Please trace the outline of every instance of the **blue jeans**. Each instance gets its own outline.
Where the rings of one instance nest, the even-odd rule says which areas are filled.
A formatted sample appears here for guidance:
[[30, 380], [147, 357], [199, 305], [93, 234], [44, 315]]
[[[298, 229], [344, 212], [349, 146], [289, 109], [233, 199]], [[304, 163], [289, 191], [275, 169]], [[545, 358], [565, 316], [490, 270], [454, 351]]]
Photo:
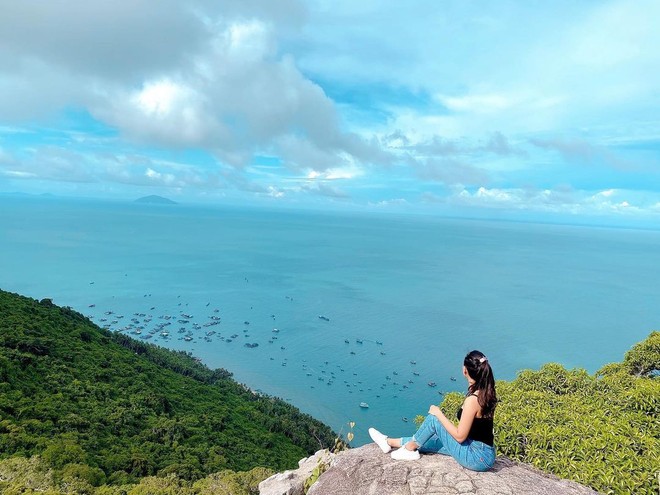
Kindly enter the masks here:
[[484, 443], [468, 439], [461, 443], [454, 439], [435, 416], [429, 414], [416, 432], [412, 437], [401, 437], [401, 443], [402, 447], [412, 440], [418, 445], [420, 453], [438, 453], [451, 456], [462, 466], [473, 471], [486, 471], [494, 465], [495, 459], [495, 448]]

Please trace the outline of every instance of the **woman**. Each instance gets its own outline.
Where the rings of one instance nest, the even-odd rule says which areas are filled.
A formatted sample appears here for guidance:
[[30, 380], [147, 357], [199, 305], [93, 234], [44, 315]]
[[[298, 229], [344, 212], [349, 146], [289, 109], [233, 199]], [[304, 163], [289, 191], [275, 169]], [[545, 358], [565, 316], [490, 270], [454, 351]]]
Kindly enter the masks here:
[[469, 469], [477, 471], [485, 471], [491, 468], [495, 461], [495, 450], [493, 444], [493, 416], [497, 401], [493, 373], [487, 358], [483, 353], [475, 350], [466, 355], [464, 360], [463, 373], [468, 383], [468, 392], [462, 406], [458, 412], [459, 425], [455, 426], [435, 404], [430, 406], [428, 415], [417, 431], [412, 437], [390, 438], [373, 428], [369, 428], [369, 435], [385, 454], [394, 448], [399, 448], [391, 453], [392, 458], [399, 460], [418, 460], [421, 453], [439, 453], [453, 456], [458, 463]]

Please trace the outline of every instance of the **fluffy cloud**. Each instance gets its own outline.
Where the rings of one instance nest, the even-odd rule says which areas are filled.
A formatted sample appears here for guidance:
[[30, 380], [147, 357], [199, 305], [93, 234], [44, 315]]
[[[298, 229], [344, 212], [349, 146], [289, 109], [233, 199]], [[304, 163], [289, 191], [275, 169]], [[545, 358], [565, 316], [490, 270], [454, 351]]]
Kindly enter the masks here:
[[337, 110], [322, 88], [303, 75], [292, 58], [280, 52], [277, 44], [278, 36], [305, 18], [305, 10], [300, 2], [290, 1], [277, 4], [260, 1], [213, 3], [140, 0], [123, 7], [97, 1], [68, 3], [65, 10], [59, 4], [28, 1], [7, 6], [0, 21], [0, 51], [5, 69], [0, 77], [0, 108], [4, 115], [22, 119], [42, 116], [71, 106], [87, 108], [94, 117], [118, 129], [123, 137], [134, 142], [172, 148], [196, 147], [209, 150], [224, 162], [245, 167], [258, 152], [282, 155], [284, 165], [297, 169], [310, 168], [321, 170], [344, 165], [347, 158], [369, 162], [370, 154], [380, 152], [355, 135], [342, 130]]
[[624, 215], [645, 216], [653, 214], [655, 207], [652, 199], [636, 191], [610, 189], [599, 191], [593, 191], [575, 190], [570, 188], [546, 189], [519, 189], [489, 188], [481, 187], [472, 191], [459, 186], [454, 188], [451, 193], [443, 202], [449, 204], [475, 207], [544, 212], [578, 215]]
[[146, 187], [160, 187], [172, 190], [193, 187], [204, 189], [215, 189], [224, 187], [226, 181], [220, 179], [220, 174], [205, 172], [191, 165], [154, 159], [148, 156], [135, 154], [81, 153], [67, 150], [60, 147], [45, 146], [23, 152], [23, 157], [9, 156], [7, 160], [0, 160], [0, 175], [12, 179], [36, 179], [41, 181], [74, 183], [83, 185], [100, 184], [104, 183]]

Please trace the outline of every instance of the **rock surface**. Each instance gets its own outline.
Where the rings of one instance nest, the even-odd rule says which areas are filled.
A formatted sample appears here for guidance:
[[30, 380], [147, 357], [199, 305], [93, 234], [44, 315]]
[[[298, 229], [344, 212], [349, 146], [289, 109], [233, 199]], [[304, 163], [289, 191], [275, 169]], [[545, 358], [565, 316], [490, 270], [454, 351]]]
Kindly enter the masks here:
[[[513, 462], [505, 458], [500, 458], [489, 472], [474, 472], [461, 467], [450, 457], [439, 455], [423, 455], [419, 461], [395, 461], [387, 454], [383, 454], [377, 446], [371, 444], [358, 448], [349, 450], [335, 456], [329, 461], [330, 467], [309, 490], [308, 495], [447, 495], [451, 494], [498, 495], [530, 495], [534, 494], [555, 495], [592, 495], [596, 493], [591, 489], [576, 483], [543, 473], [530, 466]], [[260, 495], [272, 495], [297, 494], [302, 492], [277, 491], [260, 491]]]
[[299, 468], [295, 470], [291, 470], [276, 474], [259, 483], [259, 491], [260, 495], [304, 495], [304, 483], [312, 474], [314, 470], [319, 464], [323, 464], [327, 466], [332, 465], [336, 456], [327, 450], [320, 450], [310, 457], [299, 460]]

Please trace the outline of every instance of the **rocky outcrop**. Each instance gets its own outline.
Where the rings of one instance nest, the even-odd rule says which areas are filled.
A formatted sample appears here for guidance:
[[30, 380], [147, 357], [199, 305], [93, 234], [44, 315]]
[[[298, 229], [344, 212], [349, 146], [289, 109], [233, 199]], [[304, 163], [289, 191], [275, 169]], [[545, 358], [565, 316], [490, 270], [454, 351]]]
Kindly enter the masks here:
[[[389, 455], [383, 454], [377, 446], [370, 444], [362, 447], [348, 450], [335, 456], [328, 455], [324, 458], [329, 467], [307, 493], [311, 495], [456, 495], [460, 494], [489, 495], [529, 495], [542, 493], [546, 495], [592, 495], [597, 493], [582, 485], [541, 472], [530, 466], [514, 462], [504, 458], [498, 458], [494, 467], [489, 472], [474, 472], [461, 467], [451, 457], [440, 455], [423, 455], [419, 461], [394, 461]], [[286, 484], [287, 480], [295, 481], [297, 486], [301, 486], [322, 457], [324, 450], [302, 461], [300, 470], [275, 475], [259, 485], [260, 495], [298, 495], [304, 493]]]
[[282, 473], [278, 473], [266, 479], [259, 484], [259, 491], [260, 495], [303, 495], [305, 482], [314, 474], [314, 470], [318, 468], [323, 470], [333, 465], [336, 455], [326, 450], [319, 450], [312, 456], [299, 460], [299, 469], [286, 471]]

